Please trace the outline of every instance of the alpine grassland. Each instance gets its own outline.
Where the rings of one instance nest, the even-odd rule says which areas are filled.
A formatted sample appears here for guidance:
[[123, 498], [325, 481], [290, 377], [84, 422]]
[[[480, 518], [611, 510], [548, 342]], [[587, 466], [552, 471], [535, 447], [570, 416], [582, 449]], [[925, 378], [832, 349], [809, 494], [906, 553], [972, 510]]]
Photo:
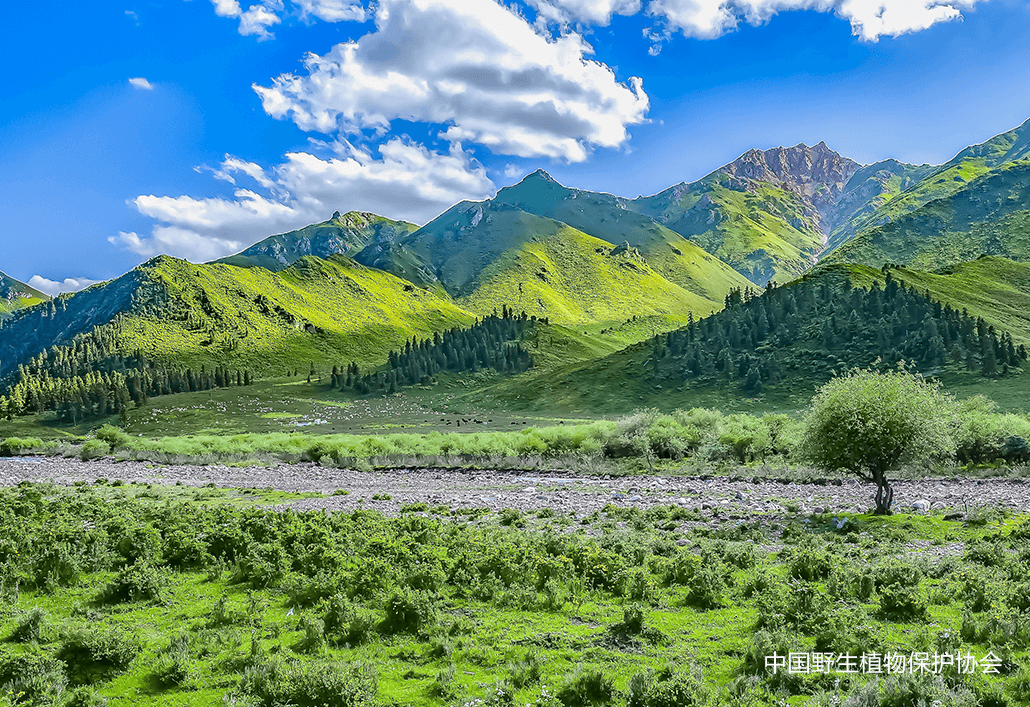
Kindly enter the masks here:
[[50, 300], [48, 296], [11, 277], [0, 271], [0, 321], [11, 316], [12, 313], [17, 311]]
[[[526, 518], [515, 512], [463, 514], [413, 507], [392, 518], [370, 510], [342, 513], [279, 511], [235, 502], [246, 493], [225, 490], [202, 503], [180, 494], [100, 481], [65, 488], [27, 483], [0, 491], [4, 533], [0, 566], [0, 704], [11, 705], [552, 705], [724, 706], [881, 704], [1018, 705], [1028, 700], [1028, 517], [1008, 511], [957, 523], [938, 516], [788, 515], [772, 522], [697, 524], [691, 510], [675, 505], [642, 510], [611, 505], [592, 517], [552, 514]], [[815, 669], [786, 669], [787, 654], [849, 657]]]

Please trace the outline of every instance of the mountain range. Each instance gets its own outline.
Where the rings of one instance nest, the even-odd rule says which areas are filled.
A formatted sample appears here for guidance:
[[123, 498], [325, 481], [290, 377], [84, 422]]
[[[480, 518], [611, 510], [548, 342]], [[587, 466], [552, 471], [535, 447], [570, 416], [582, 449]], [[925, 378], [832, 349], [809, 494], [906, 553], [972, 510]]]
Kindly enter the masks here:
[[[460, 202], [423, 227], [364, 212], [335, 213], [327, 221], [265, 239], [238, 254], [205, 265], [159, 256], [115, 280], [53, 299], [0, 273], [0, 379], [30, 358], [103, 327], [121, 348], [177, 365], [244, 365], [261, 375], [276, 375], [299, 363], [355, 361], [366, 367], [382, 363], [390, 349], [507, 307], [547, 323], [561, 342], [588, 332], [623, 332], [620, 337], [581, 343], [583, 361], [720, 311], [733, 293], [796, 280], [815, 268], [906, 266], [905, 277], [933, 289], [935, 298], [980, 311], [986, 319], [1015, 332], [1029, 330], [1022, 312], [995, 311], [1003, 296], [984, 303], [973, 298], [975, 278], [993, 282], [988, 270], [1005, 271], [996, 293], [1020, 279], [997, 258], [980, 263], [975, 276], [952, 268], [985, 255], [1030, 260], [1030, 120], [1018, 128], [968, 148], [944, 165], [909, 165], [891, 159], [867, 166], [836, 153], [823, 143], [749, 152], [701, 179], [634, 199], [565, 187], [540, 169], [482, 202]], [[854, 275], [857, 285], [868, 286], [872, 277]], [[648, 327], [624, 327], [639, 317]]]
[[13, 312], [50, 300], [49, 296], [11, 277], [0, 271], [0, 321], [11, 316]]

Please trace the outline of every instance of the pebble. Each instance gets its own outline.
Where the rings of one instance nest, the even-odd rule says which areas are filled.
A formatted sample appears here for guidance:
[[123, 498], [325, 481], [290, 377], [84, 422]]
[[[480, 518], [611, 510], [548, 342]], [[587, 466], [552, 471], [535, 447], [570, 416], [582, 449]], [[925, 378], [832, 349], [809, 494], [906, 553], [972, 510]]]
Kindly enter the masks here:
[[[572, 475], [564, 470], [537, 471], [534, 475], [495, 470], [452, 471], [435, 468], [398, 468], [366, 473], [353, 470], [326, 468], [310, 463], [248, 468], [202, 465], [161, 466], [143, 462], [102, 459], [90, 461], [59, 457], [33, 457], [25, 458], [0, 458], [0, 485], [12, 486], [22, 481], [52, 481], [62, 486], [103, 477], [128, 483], [181, 484], [198, 487], [210, 483], [227, 488], [266, 488], [292, 492], [328, 492], [341, 488], [351, 492], [349, 496], [323, 496], [290, 501], [278, 507], [305, 510], [324, 508], [349, 512], [359, 507], [358, 500], [378, 494], [393, 495], [393, 501], [376, 502], [376, 508], [387, 514], [397, 514], [402, 504], [420, 502], [516, 509], [532, 512], [547, 506], [563, 514], [576, 513], [586, 516], [601, 509], [614, 498], [621, 498], [642, 508], [675, 504], [711, 514], [732, 503], [736, 513], [784, 513], [785, 505], [812, 507], [816, 491], [824, 499], [814, 511], [867, 512], [870, 508], [871, 484], [848, 478], [842, 486], [807, 484], [781, 479], [750, 478], [733, 481], [720, 477], [608, 478]], [[988, 506], [1030, 508], [1030, 484], [1020, 479], [930, 479], [894, 482], [894, 509], [904, 512], [926, 502], [933, 513], [960, 521], [966, 508]]]

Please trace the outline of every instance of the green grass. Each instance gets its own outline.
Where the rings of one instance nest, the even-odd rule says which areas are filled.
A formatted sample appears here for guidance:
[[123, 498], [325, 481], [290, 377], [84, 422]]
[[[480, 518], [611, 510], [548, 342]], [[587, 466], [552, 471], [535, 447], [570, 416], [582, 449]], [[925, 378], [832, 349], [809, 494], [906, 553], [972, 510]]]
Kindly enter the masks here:
[[416, 225], [401, 221], [395, 221], [366, 212], [351, 212], [341, 215], [337, 212], [334, 217], [324, 222], [310, 225], [288, 233], [272, 236], [261, 241], [238, 254], [221, 259], [216, 262], [243, 267], [261, 267], [274, 271], [283, 270], [304, 256], [311, 255], [326, 258], [334, 254], [353, 256], [370, 243], [378, 239], [389, 239], [418, 230]]
[[1030, 211], [1027, 207], [1027, 199], [1030, 194], [1030, 158], [1006, 163], [940, 198], [928, 202], [879, 226], [865, 230], [829, 255], [825, 262], [854, 262], [879, 267], [885, 263], [901, 264], [920, 269], [934, 269], [974, 259], [982, 255], [998, 255], [1024, 261], [1030, 257]]
[[984, 143], [966, 148], [950, 161], [936, 169], [870, 213], [856, 219], [848, 225], [851, 234], [858, 234], [875, 229], [886, 221], [894, 221], [918, 210], [936, 200], [947, 199], [966, 188], [973, 182], [1008, 164], [1027, 157], [1030, 144], [1030, 121], [1010, 131], [998, 135]]

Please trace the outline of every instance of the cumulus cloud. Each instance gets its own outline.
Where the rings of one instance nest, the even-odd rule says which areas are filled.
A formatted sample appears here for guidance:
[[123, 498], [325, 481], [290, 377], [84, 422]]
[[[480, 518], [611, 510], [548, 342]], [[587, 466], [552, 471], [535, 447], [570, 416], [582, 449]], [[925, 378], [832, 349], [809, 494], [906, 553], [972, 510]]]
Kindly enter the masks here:
[[135, 88], [143, 90], [152, 90], [153, 86], [146, 78], [139, 77], [135, 78], [129, 78], [128, 82]]
[[354, 21], [364, 21], [366, 17], [366, 11], [362, 4], [345, 0], [298, 0], [298, 5], [303, 16], [312, 16], [327, 22]]
[[376, 31], [354, 41], [338, 45], [322, 57], [310, 53], [306, 59], [307, 75], [283, 74], [269, 87], [254, 85], [266, 112], [277, 118], [290, 118], [303, 130], [325, 133], [388, 130], [395, 119], [448, 126], [441, 136], [452, 142], [475, 142], [497, 153], [529, 157], [539, 156], [584, 161], [591, 146], [620, 147], [628, 138], [627, 125], [644, 122], [650, 103], [639, 78], [630, 78], [627, 84], [619, 82], [608, 65], [587, 58], [593, 49], [574, 32], [552, 40], [541, 35], [522, 17], [492, 0], [380, 0], [375, 9]]
[[614, 15], [634, 15], [641, 11], [641, 0], [527, 0], [536, 10], [539, 16], [547, 21], [565, 24], [572, 22], [604, 26], [608, 25]]
[[[240, 20], [239, 33], [243, 35], [255, 35], [260, 40], [271, 39], [275, 36], [268, 30], [272, 25], [279, 24], [286, 12], [286, 8], [282, 0], [263, 0], [244, 9], [237, 0], [211, 0], [217, 16]], [[349, 0], [296, 0], [294, 4], [297, 13], [304, 19], [312, 17], [329, 22], [352, 21], [363, 21], [367, 15], [362, 3]]]
[[378, 148], [378, 156], [343, 141], [333, 144], [335, 155], [321, 156], [306, 152], [287, 153], [283, 163], [270, 170], [228, 155], [213, 175], [236, 185], [240, 179], [250, 178], [267, 194], [241, 187], [236, 189], [232, 198], [205, 198], [141, 195], [130, 202], [141, 212], [158, 222], [149, 237], [126, 231], [108, 239], [112, 244], [146, 257], [164, 253], [197, 262], [219, 258], [241, 250], [266, 237], [327, 219], [335, 211], [363, 210], [423, 224], [462, 199], [483, 199], [495, 190], [483, 167], [457, 144], [445, 155], [406, 140], [394, 137]]
[[[756, 25], [767, 21], [778, 12], [793, 10], [811, 10], [834, 13], [850, 22], [854, 34], [867, 41], [875, 41], [882, 36], [894, 36], [924, 30], [939, 22], [961, 18], [961, 9], [971, 9], [984, 0], [651, 0], [647, 7], [648, 14], [664, 19], [671, 29], [679, 31], [688, 36], [703, 38], [714, 38], [734, 29], [742, 22]], [[576, 5], [586, 0], [560, 0]]]
[[279, 14], [284, 9], [281, 0], [266, 0], [262, 3], [252, 5], [245, 11], [237, 0], [212, 0], [216, 15], [239, 20], [239, 34], [244, 35], [256, 35], [259, 40], [270, 39], [275, 36], [267, 28], [281, 22]]
[[51, 296], [55, 296], [61, 293], [68, 292], [77, 292], [99, 281], [86, 278], [66, 278], [62, 281], [51, 280], [43, 277], [37, 274], [32, 276], [27, 284], [33, 288]]

